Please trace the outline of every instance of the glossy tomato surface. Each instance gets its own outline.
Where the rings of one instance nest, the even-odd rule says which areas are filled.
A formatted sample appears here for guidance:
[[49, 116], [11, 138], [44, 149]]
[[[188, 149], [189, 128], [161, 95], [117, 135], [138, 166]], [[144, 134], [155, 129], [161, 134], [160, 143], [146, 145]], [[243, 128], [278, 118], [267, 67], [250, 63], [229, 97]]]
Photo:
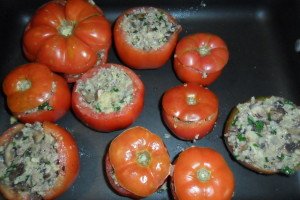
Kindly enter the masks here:
[[3, 82], [3, 90], [7, 98], [8, 107], [14, 116], [23, 122], [48, 121], [54, 122], [63, 116], [68, 110], [71, 104], [71, 93], [65, 80], [61, 77], [51, 72], [47, 66], [36, 63], [28, 63], [20, 66], [11, 71], [5, 78]]
[[[157, 49], [149, 50], [145, 50], [134, 47], [133, 45], [127, 42], [126, 37], [126, 32], [121, 25], [123, 20], [126, 15], [131, 14], [136, 10], [143, 9], [147, 11], [154, 8], [150, 7], [136, 7], [127, 10], [120, 15], [116, 21], [113, 31], [114, 36], [114, 40], [117, 52], [118, 55], [123, 62], [127, 65], [133, 68], [138, 69], [155, 69], [163, 66], [167, 62], [174, 50], [176, 45], [181, 28], [176, 21], [170, 14], [160, 8], [159, 11], [167, 15], [169, 21], [178, 25], [177, 29], [163, 46]], [[160, 33], [155, 33], [158, 34]]]
[[200, 139], [209, 133], [213, 128], [217, 119], [218, 115], [218, 99], [216, 95], [208, 89], [194, 83], [189, 83], [177, 86], [176, 86], [166, 91], [163, 96], [162, 101], [162, 113], [163, 119], [165, 123], [168, 127], [175, 135], [181, 139], [185, 140], [189, 140]]
[[[144, 102], [144, 95], [145, 91], [143, 82], [140, 79], [132, 70], [124, 66], [116, 64], [104, 64], [91, 69], [87, 72], [78, 80], [74, 86], [72, 94], [72, 106], [73, 110], [76, 115], [83, 123], [92, 128], [98, 131], [107, 132], [122, 129], [127, 127], [134, 122], [143, 110]], [[79, 82], [86, 82], [102, 69], [109, 68], [112, 66], [116, 67], [120, 70], [126, 73], [132, 81], [133, 85], [133, 94], [132, 101], [120, 110], [108, 113], [100, 112], [96, 111], [83, 99], [81, 94], [78, 89]]]
[[184, 82], [194, 82], [203, 85], [209, 85], [213, 83], [220, 75], [224, 67], [227, 63], [229, 58], [229, 54], [227, 46], [225, 42], [218, 36], [213, 34], [207, 33], [198, 33], [189, 35], [181, 39], [178, 43], [176, 47], [174, 58], [174, 68], [175, 72], [180, 80]]
[[[46, 134], [51, 134], [56, 140], [58, 145], [57, 149], [59, 156], [59, 163], [61, 167], [60, 173], [58, 174], [58, 178], [51, 189], [44, 194], [43, 199], [52, 199], [56, 198], [66, 191], [74, 182], [78, 176], [80, 164], [79, 163], [79, 153], [77, 145], [72, 135], [67, 131], [63, 128], [53, 123], [49, 122], [43, 122], [42, 125], [43, 129]], [[29, 199], [29, 197], [24, 197], [22, 193], [16, 190], [10, 186], [0, 184], [0, 190], [3, 195], [8, 199], [20, 200], [23, 199]], [[0, 146], [6, 145], [13, 137], [21, 131], [25, 124], [17, 124], [3, 133], [0, 137]]]
[[45, 64], [53, 71], [69, 74], [79, 74], [86, 71], [98, 62], [103, 62], [102, 58], [106, 61], [108, 51], [111, 45], [111, 27], [100, 8], [90, 1], [82, 0], [70, 0], [66, 1], [61, 0], [57, 1], [50, 1], [39, 8], [33, 16], [26, 28], [23, 38], [23, 49], [26, 56], [29, 60]]
[[[108, 157], [106, 160], [106, 172], [111, 185], [122, 195], [133, 197], [146, 197], [152, 194], [163, 184], [170, 173], [171, 166], [169, 154], [162, 140], [158, 135], [154, 134], [145, 128], [137, 126], [126, 130], [112, 141], [109, 147], [108, 153]], [[113, 169], [113, 174], [114, 178], [111, 178], [112, 174], [112, 170], [108, 171], [109, 167]]]
[[180, 153], [174, 164], [174, 169], [172, 177], [172, 191], [175, 200], [197, 200], [201, 199], [218, 200], [228, 200], [233, 197], [235, 184], [234, 176], [231, 170], [224, 159], [221, 154], [214, 150], [210, 148], [200, 147], [191, 147]]

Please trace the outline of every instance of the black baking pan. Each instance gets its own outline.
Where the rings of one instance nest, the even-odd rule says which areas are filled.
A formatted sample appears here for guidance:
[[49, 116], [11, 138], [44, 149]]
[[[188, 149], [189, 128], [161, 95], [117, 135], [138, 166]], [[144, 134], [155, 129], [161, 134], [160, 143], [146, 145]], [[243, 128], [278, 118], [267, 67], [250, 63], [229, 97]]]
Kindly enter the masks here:
[[[260, 175], [243, 167], [232, 159], [224, 144], [222, 137], [223, 126], [230, 111], [237, 103], [242, 102], [253, 96], [266, 96], [275, 95], [287, 98], [300, 105], [300, 39], [300, 2], [296, 0], [287, 1], [277, 0], [255, 0], [251, 1], [233, 0], [191, 0], [181, 1], [177, 0], [125, 1], [112, 0], [106, 1], [95, 0], [95, 3], [102, 8], [109, 21], [113, 23], [119, 14], [126, 9], [137, 6], [153, 6], [163, 8], [172, 14], [183, 27], [180, 37], [197, 32], [210, 32], [218, 35], [224, 39], [228, 44], [230, 55], [229, 61], [219, 79], [209, 87], [218, 96], [220, 103], [220, 111], [218, 121], [214, 130], [204, 138], [193, 143], [180, 140], [173, 136], [162, 122], [160, 108], [160, 102], [163, 92], [171, 87], [181, 84], [175, 75], [172, 66], [172, 60], [168, 61], [162, 68], [154, 70], [135, 70], [144, 83], [146, 89], [144, 110], [132, 126], [140, 125], [149, 129], [163, 138], [172, 159], [182, 150], [192, 145], [212, 147], [223, 155], [234, 173], [236, 184], [234, 199], [244, 200], [249, 199], [300, 199], [300, 172], [292, 176], [274, 175]], [[80, 151], [81, 168], [78, 178], [72, 187], [58, 199], [127, 199], [116, 194], [109, 186], [106, 181], [103, 169], [103, 159], [108, 143], [123, 130], [109, 133], [102, 133], [91, 130], [78, 121], [70, 110], [64, 117], [56, 122], [71, 132], [77, 141]], [[0, 78], [1, 84], [6, 74], [17, 66], [26, 63], [21, 47], [21, 41], [24, 28], [36, 9], [46, 2], [46, 0], [25, 0], [21, 1], [1, 0], [0, 5], [0, 71]], [[10, 121], [10, 114], [6, 108], [4, 94], [1, 90], [0, 99], [0, 132], [2, 133], [11, 126]], [[146, 199], [172, 199], [169, 190], [160, 190]], [[115, 63], [121, 63], [113, 49], [110, 50], [109, 61]]]

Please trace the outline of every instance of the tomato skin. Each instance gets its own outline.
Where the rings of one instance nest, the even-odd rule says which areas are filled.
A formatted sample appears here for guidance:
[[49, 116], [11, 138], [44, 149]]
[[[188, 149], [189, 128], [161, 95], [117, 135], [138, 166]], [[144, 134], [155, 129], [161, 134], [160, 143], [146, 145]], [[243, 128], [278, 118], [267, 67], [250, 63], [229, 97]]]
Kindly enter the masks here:
[[207, 33], [198, 33], [189, 35], [181, 39], [178, 43], [176, 47], [174, 58], [174, 69], [177, 76], [181, 81], [186, 82], [192, 82], [200, 84], [206, 86], [212, 84], [220, 75], [224, 67], [227, 63], [229, 58], [229, 54], [227, 46], [225, 42], [218, 36], [213, 34]]
[[95, 65], [99, 61], [98, 53], [102, 52], [107, 55], [111, 45], [111, 26], [107, 19], [105, 18], [101, 9], [95, 5], [90, 4], [88, 1], [82, 0], [69, 0], [67, 1], [51, 1], [45, 4], [37, 10], [27, 26], [23, 36], [23, 49], [26, 57], [31, 61], [42, 63], [48, 66], [52, 71], [69, 74], [79, 74], [84, 72]]
[[166, 91], [163, 96], [162, 101], [162, 116], [165, 123], [170, 130], [179, 138], [184, 140], [188, 140], [201, 139], [210, 132], [213, 128], [217, 119], [218, 115], [218, 99], [216, 95], [212, 92], [206, 88], [194, 83], [188, 83], [182, 85], [176, 86]]
[[[109, 132], [126, 128], [135, 121], [142, 111], [144, 104], [144, 95], [145, 91], [143, 82], [140, 79], [132, 70], [124, 66], [116, 64], [104, 64], [93, 68], [88, 71], [75, 83], [72, 94], [72, 107], [75, 114], [83, 123], [89, 127], [98, 131], [105, 132]], [[124, 107], [119, 111], [114, 112], [110, 113], [96, 112], [85, 103], [82, 99], [81, 94], [77, 91], [78, 83], [80, 80], [84, 81], [92, 77], [94, 73], [98, 72], [102, 68], [108, 68], [113, 65], [124, 71], [130, 77], [133, 82], [134, 91], [133, 98], [132, 102]]]
[[[53, 122], [59, 119], [69, 110], [71, 103], [71, 93], [65, 80], [61, 77], [53, 73], [44, 65], [36, 63], [28, 63], [20, 66], [11, 71], [5, 78], [3, 84], [3, 90], [7, 97], [8, 108], [11, 110], [12, 114], [22, 122], [27, 123], [32, 123], [36, 121], [41, 121], [39, 122], [48, 121]], [[31, 112], [27, 112], [36, 108], [47, 101], [52, 109], [48, 110], [38, 110]], [[21, 87], [18, 84], [23, 81], [29, 81], [30, 87], [26, 90], [22, 91], [19, 87]], [[53, 84], [55, 84], [55, 88], [53, 90]]]
[[[114, 139], [111, 143], [108, 150], [109, 164], [113, 168], [116, 180], [120, 187], [128, 191], [136, 197], [146, 197], [152, 194], [163, 184], [170, 173], [171, 165], [169, 154], [161, 138], [157, 135], [152, 133], [145, 128], [137, 126], [126, 130]], [[111, 176], [111, 174], [107, 172], [107, 176]], [[116, 183], [113, 180], [111, 184]], [[143, 158], [139, 155], [145, 156]], [[121, 191], [118, 188], [117, 191]]]
[[[235, 184], [234, 176], [231, 170], [224, 159], [221, 154], [214, 150], [210, 148], [204, 147], [191, 147], [180, 153], [174, 164], [174, 168], [171, 185], [172, 187], [172, 192], [175, 200], [196, 200], [200, 199], [221, 200], [228, 200], [233, 197]], [[205, 176], [208, 172], [209, 176]], [[205, 175], [201, 177], [198, 175]]]
[[[117, 20], [114, 26], [113, 32], [115, 45], [116, 47], [117, 53], [121, 60], [127, 65], [135, 69], [156, 69], [161, 67], [167, 62], [174, 50], [178, 39], [179, 34], [181, 31], [181, 27], [170, 37], [168, 42], [160, 48], [156, 50], [146, 51], [139, 49], [134, 47], [126, 41], [126, 34], [120, 25], [123, 20], [124, 16], [133, 12], [134, 10], [143, 8], [147, 10], [150, 7], [138, 7], [132, 8], [127, 10], [120, 15]], [[165, 11], [161, 9], [157, 9], [159, 10], [167, 15], [170, 21], [171, 21], [175, 24], [178, 24], [174, 18], [169, 14]]]
[[[56, 198], [66, 191], [74, 182], [78, 175], [80, 166], [79, 161], [79, 153], [77, 145], [74, 139], [70, 133], [63, 128], [57, 125], [50, 122], [43, 122], [42, 125], [46, 134], [50, 134], [56, 139], [58, 143], [58, 147], [59, 161], [62, 166], [64, 166], [65, 171], [60, 173], [57, 181], [54, 186], [51, 190], [47, 191], [43, 198], [48, 200]], [[0, 184], [0, 191], [4, 196], [5, 198], [10, 199], [19, 200], [30, 199], [26, 195], [25, 197], [20, 194], [12, 188], [8, 186]], [[24, 126], [24, 124], [17, 124], [9, 129], [0, 136], [0, 144], [1, 146], [5, 144], [10, 141], [12, 137], [18, 133]]]

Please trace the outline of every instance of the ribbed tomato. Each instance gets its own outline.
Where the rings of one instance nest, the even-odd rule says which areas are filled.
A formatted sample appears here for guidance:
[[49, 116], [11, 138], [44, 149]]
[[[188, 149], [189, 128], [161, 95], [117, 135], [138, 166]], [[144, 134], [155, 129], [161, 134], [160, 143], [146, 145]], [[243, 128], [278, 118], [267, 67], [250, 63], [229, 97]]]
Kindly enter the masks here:
[[70, 107], [71, 101], [71, 93], [65, 80], [61, 77], [51, 72], [47, 66], [36, 63], [28, 63], [20, 66], [12, 70], [5, 78], [3, 84], [3, 90], [7, 98], [8, 107], [14, 116], [23, 122], [48, 121], [54, 122], [63, 116], [67, 112]]
[[194, 82], [206, 86], [212, 84], [220, 75], [224, 67], [227, 63], [229, 58], [229, 54], [227, 46], [225, 42], [218, 36], [213, 34], [207, 33], [197, 33], [195, 34], [189, 35], [181, 39], [178, 43], [176, 47], [174, 58], [174, 68], [175, 72], [180, 80], [184, 82]]
[[111, 185], [119, 194], [135, 198], [139, 198], [146, 197], [152, 194], [163, 184], [170, 173], [171, 166], [169, 154], [161, 138], [157, 135], [142, 127], [134, 127], [124, 131], [124, 132], [115, 138], [110, 144], [106, 159], [106, 174]]
[[45, 64], [53, 71], [67, 74], [71, 76], [85, 72], [96, 64], [106, 62], [108, 51], [111, 45], [111, 28], [110, 24], [103, 14], [102, 10], [91, 1], [83, 0], [70, 0], [66, 1], [62, 0], [52, 1], [45, 4], [36, 11], [26, 28], [23, 38], [23, 47], [25, 55], [29, 60]]
[[197, 200], [201, 199], [218, 200], [228, 200], [232, 198], [234, 193], [234, 187], [235, 185], [234, 176], [231, 170], [224, 159], [221, 154], [214, 150], [210, 148], [202, 147], [190, 147], [179, 154], [179, 155], [174, 164], [174, 168], [171, 185], [172, 187], [172, 192], [175, 200]]
[[218, 115], [218, 99], [216, 95], [208, 89], [194, 83], [188, 83], [181, 85], [177, 86], [170, 89], [165, 92], [162, 99], [162, 113], [163, 119], [166, 124], [169, 128], [175, 135], [181, 139], [188, 140], [201, 139], [210, 132], [213, 128], [217, 119]]

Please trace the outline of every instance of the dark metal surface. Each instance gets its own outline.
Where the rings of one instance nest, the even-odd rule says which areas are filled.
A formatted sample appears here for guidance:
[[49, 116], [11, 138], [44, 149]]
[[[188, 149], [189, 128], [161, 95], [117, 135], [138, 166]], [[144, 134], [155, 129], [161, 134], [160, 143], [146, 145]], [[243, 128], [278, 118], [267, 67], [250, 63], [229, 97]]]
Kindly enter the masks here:
[[[132, 126], [141, 125], [158, 134], [163, 138], [172, 159], [183, 149], [192, 145], [212, 147], [222, 154], [235, 174], [236, 186], [234, 199], [300, 199], [300, 173], [290, 177], [278, 175], [267, 176], [257, 174], [241, 166], [231, 158], [223, 142], [222, 137], [223, 126], [230, 111], [237, 103], [247, 100], [252, 96], [262, 96], [275, 95], [285, 97], [300, 105], [300, 55], [295, 50], [295, 42], [300, 36], [299, 15], [300, 7], [296, 0], [292, 1], [271, 0], [243, 1], [202, 0], [186, 1], [169, 1], [165, 0], [139, 1], [120, 1], [116, 0], [104, 1], [95, 1], [103, 10], [112, 23], [123, 10], [135, 6], [151, 5], [165, 9], [178, 19], [183, 28], [180, 37], [197, 32], [209, 32], [219, 35], [227, 42], [230, 52], [229, 62], [220, 78], [209, 87], [219, 97], [220, 105], [220, 112], [218, 121], [214, 130], [203, 139], [193, 143], [179, 140], [172, 135], [168, 138], [165, 134], [170, 134], [161, 119], [160, 106], [161, 97], [164, 91], [181, 83], [176, 77], [173, 71], [171, 61], [160, 69], [154, 70], [142, 70], [134, 71], [140, 76], [146, 87], [145, 106], [141, 115]], [[69, 130], [75, 138], [80, 150], [81, 168], [80, 173], [74, 185], [58, 199], [126, 199], [113, 192], [107, 184], [103, 170], [103, 157], [109, 142], [121, 132], [101, 133], [91, 130], [78, 121], [71, 111], [57, 123]], [[21, 47], [21, 40], [24, 27], [36, 9], [47, 0], [25, 0], [21, 1], [1, 0], [0, 5], [0, 21], [1, 25], [0, 38], [0, 78], [1, 84], [5, 75], [16, 66], [26, 63]], [[1, 90], [0, 97], [0, 129], [1, 133], [11, 126], [9, 122], [10, 115], [6, 108], [4, 95]], [[145, 199], [172, 199], [168, 191], [160, 191]], [[108, 60], [113, 63], [120, 63], [112, 49]]]

